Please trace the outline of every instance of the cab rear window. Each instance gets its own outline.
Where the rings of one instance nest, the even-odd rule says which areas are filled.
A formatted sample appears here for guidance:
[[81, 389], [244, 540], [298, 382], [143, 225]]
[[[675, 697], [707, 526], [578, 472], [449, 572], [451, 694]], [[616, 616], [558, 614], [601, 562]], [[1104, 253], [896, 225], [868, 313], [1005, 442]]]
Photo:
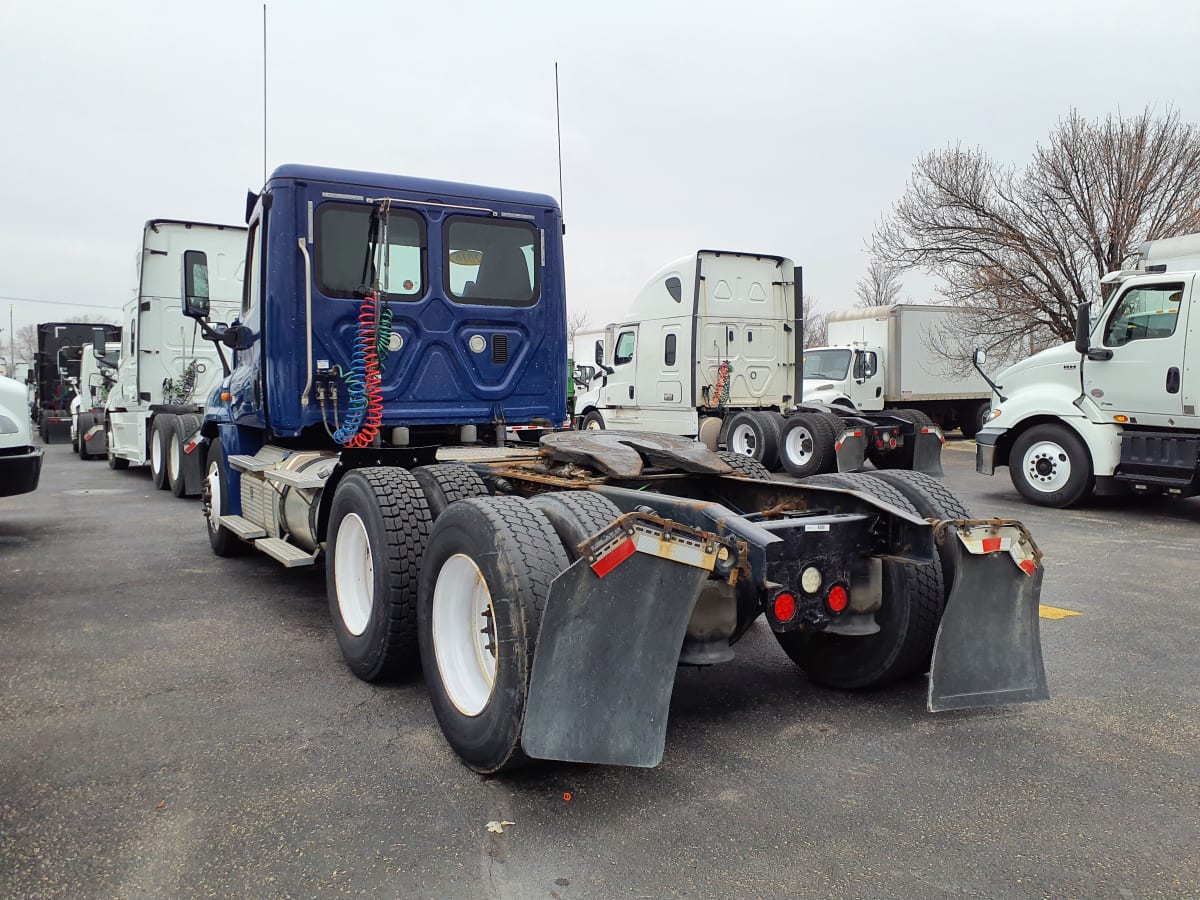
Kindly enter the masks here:
[[445, 290], [450, 298], [466, 304], [518, 306], [532, 306], [537, 302], [540, 289], [540, 239], [537, 229], [530, 223], [510, 220], [457, 215], [447, 217], [444, 235], [444, 254]]
[[361, 297], [372, 289], [377, 279], [389, 300], [417, 300], [425, 294], [427, 264], [427, 234], [424, 219], [412, 210], [392, 210], [388, 216], [386, 249], [374, 245], [380, 235], [373, 234], [372, 207], [364, 204], [327, 202], [317, 208], [315, 216], [314, 274], [320, 291], [327, 296], [338, 298]]

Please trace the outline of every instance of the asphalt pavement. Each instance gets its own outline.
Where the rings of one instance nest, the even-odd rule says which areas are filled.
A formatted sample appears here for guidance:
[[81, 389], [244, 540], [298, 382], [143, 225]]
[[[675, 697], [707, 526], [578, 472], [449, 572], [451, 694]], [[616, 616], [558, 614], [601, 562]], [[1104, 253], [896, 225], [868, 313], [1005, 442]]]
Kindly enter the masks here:
[[38, 492], [0, 503], [0, 897], [257, 896], [478, 897], [1200, 897], [1200, 501], [1101, 501], [1075, 511], [1044, 510], [1023, 504], [1006, 478], [975, 475], [972, 443], [952, 440], [943, 455], [947, 482], [978, 515], [1013, 516], [1028, 523], [1046, 558], [1042, 635], [1051, 700], [1012, 708], [929, 715], [921, 680], [872, 694], [851, 694], [816, 687], [782, 654], [765, 626], [754, 626], [730, 664], [678, 673], [663, 764], [651, 770], [543, 763], [509, 777], [481, 778], [460, 764], [442, 739], [420, 678], [379, 687], [360, 682], [344, 667], [329, 621], [322, 571], [283, 569], [263, 555], [222, 561], [209, 550], [199, 503], [153, 489], [146, 471], [114, 471], [50, 445]]

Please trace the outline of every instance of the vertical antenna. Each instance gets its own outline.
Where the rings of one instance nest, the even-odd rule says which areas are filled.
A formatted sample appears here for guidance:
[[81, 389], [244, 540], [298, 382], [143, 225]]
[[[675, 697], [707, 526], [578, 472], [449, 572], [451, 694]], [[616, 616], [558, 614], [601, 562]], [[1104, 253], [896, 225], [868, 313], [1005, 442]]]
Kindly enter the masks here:
[[561, 119], [559, 97], [558, 63], [555, 61], [555, 84], [556, 106], [556, 124], [557, 140], [559, 187], [560, 215], [563, 205], [562, 151], [561, 136]]
[[264, 1], [263, 6], [263, 183], [265, 187], [267, 177], [267, 5]]

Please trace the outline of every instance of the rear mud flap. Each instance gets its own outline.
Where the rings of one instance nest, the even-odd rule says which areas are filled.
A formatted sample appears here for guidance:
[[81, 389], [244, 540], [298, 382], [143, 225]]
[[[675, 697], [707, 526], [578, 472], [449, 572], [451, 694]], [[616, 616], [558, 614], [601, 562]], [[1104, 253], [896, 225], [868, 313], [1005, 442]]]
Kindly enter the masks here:
[[843, 432], [837, 439], [835, 443], [835, 450], [838, 472], [859, 472], [865, 467], [867, 440], [862, 429], [850, 429]]
[[940, 433], [932, 430], [926, 431], [919, 428], [913, 438], [913, 470], [937, 477], [942, 477], [944, 473], [941, 461], [941, 455], [944, 439]]
[[[1043, 570], [1036, 550], [1022, 528], [1023, 539], [1010, 536], [1021, 526], [1003, 525], [960, 531], [952, 526], [938, 534], [953, 559], [943, 559], [948, 577], [952, 573], [953, 585], [935, 642], [929, 680], [928, 709], [932, 712], [987, 707], [1049, 699], [1039, 634], [1039, 607]], [[971, 533], [985, 532], [993, 537], [972, 539]], [[990, 544], [1001, 549], [980, 549]]]
[[554, 580], [541, 622], [532, 673], [522, 741], [523, 750], [533, 758], [646, 767], [656, 766], [663, 756], [670, 699], [685, 631], [701, 586], [710, 573], [704, 569], [637, 552], [600, 578], [582, 558]]

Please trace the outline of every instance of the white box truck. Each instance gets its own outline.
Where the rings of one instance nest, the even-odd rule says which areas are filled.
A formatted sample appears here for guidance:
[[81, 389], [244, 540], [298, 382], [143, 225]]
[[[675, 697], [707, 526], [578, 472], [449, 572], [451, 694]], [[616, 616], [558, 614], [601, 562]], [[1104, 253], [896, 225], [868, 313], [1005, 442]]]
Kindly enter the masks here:
[[124, 311], [121, 354], [116, 381], [107, 398], [104, 426], [110, 467], [118, 469], [149, 464], [155, 487], [172, 490], [178, 497], [199, 495], [202, 476], [196, 458], [183, 452], [184, 441], [199, 428], [204, 403], [223, 375], [223, 362], [213, 344], [203, 338], [196, 322], [183, 315], [184, 297], [208, 294], [213, 321], [230, 322], [241, 312], [246, 228], [157, 218], [146, 223], [137, 262], [137, 290]]
[[779, 464], [796, 476], [860, 469], [868, 449], [880, 467], [914, 468], [940, 475], [941, 432], [931, 420], [914, 411], [868, 413], [818, 402], [798, 406], [800, 387], [798, 361], [802, 354], [802, 311], [797, 302], [801, 270], [788, 258], [766, 254], [703, 250], [661, 268], [639, 292], [626, 319], [608, 326], [602, 339], [592, 339], [601, 350], [600, 373], [587, 391], [576, 396], [576, 420], [580, 429], [663, 433], [697, 438], [713, 449], [722, 444], [773, 469]]
[[1163, 494], [1188, 497], [1200, 492], [1200, 277], [1200, 233], [1143, 243], [1134, 268], [1110, 272], [1100, 281], [1115, 287], [1093, 324], [1088, 305], [1079, 307], [1075, 342], [1048, 349], [1002, 371], [995, 382], [997, 401], [987, 425], [977, 434], [977, 472], [990, 475], [999, 467], [1007, 466], [1014, 486], [1029, 502], [1050, 507], [1072, 507], [1094, 494]]
[[[894, 304], [890, 306], [832, 312], [827, 323], [827, 347], [806, 349], [804, 356], [803, 397], [805, 401], [847, 405], [858, 410], [915, 409], [925, 413], [944, 430], [960, 428], [965, 437], [973, 437], [986, 420], [991, 404], [991, 391], [984, 378], [967, 364], [955, 360], [946, 344], [955, 329], [970, 313], [959, 307], [919, 304]], [[973, 340], [954, 340], [955, 345], [973, 346]]]

